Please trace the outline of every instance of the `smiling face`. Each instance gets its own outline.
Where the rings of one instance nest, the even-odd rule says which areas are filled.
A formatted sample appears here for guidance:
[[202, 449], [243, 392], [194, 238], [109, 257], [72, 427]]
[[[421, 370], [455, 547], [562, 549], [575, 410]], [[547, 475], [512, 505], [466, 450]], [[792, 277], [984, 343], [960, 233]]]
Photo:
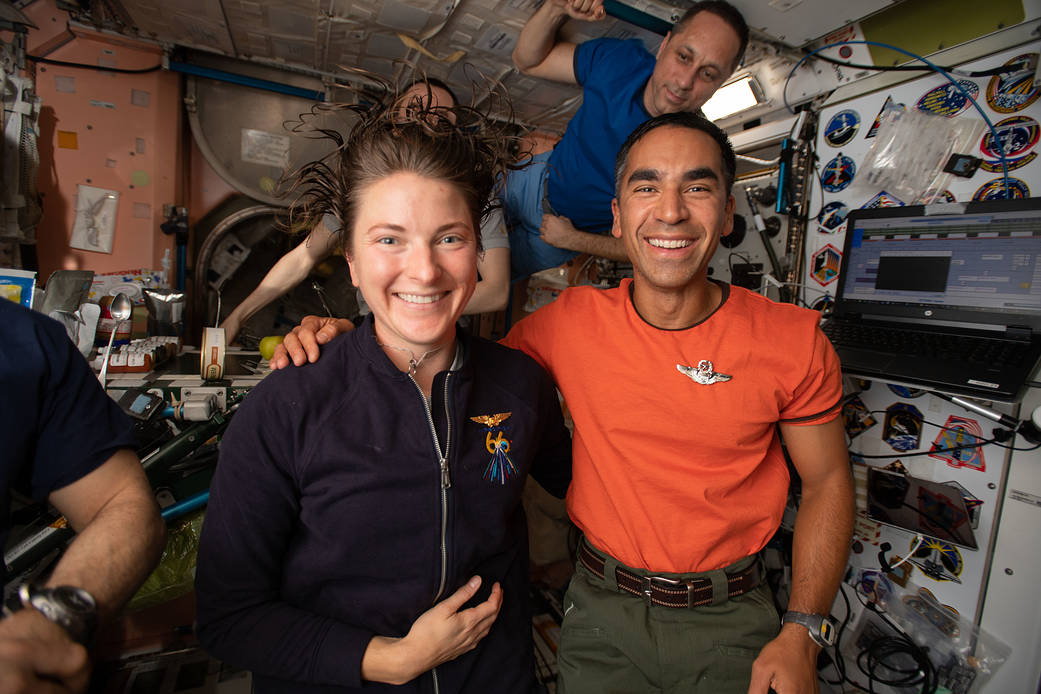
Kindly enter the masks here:
[[683, 111], [696, 112], [728, 78], [739, 60], [740, 40], [732, 26], [717, 15], [703, 10], [692, 17], [680, 31], [666, 36], [659, 48], [654, 69], [644, 92], [644, 105], [651, 116]]
[[[357, 214], [347, 259], [354, 284], [360, 289], [374, 315], [377, 339], [384, 345], [411, 350], [416, 358], [436, 347], [449, 347], [455, 340], [455, 323], [472, 295], [476, 282], [476, 237], [472, 215], [462, 194], [450, 182], [401, 171], [382, 178], [359, 191]], [[400, 356], [384, 347], [392, 361]]]
[[636, 291], [651, 290], [660, 293], [679, 294], [702, 291], [708, 286], [706, 269], [721, 237], [732, 231], [734, 200], [726, 183], [720, 146], [708, 133], [685, 127], [666, 125], [650, 130], [632, 146], [620, 178], [618, 196], [611, 202], [614, 215], [613, 235], [622, 239], [634, 268]]

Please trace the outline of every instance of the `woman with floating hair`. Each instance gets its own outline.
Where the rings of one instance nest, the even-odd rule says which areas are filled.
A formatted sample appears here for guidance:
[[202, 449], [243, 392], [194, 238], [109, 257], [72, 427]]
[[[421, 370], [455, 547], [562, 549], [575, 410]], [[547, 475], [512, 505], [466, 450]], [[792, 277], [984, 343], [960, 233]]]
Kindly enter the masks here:
[[[276, 262], [251, 293], [237, 305], [220, 325], [226, 330], [228, 342], [234, 341], [250, 317], [306, 279], [316, 265], [335, 251], [340, 224], [334, 215], [327, 214], [322, 217], [303, 241]], [[505, 308], [508, 300], [510, 271], [508, 238], [501, 208], [493, 209], [482, 220], [479, 235], [484, 248], [477, 261], [479, 276], [475, 291], [463, 312], [468, 315], [499, 311]], [[402, 90], [396, 101], [396, 119], [407, 120], [414, 109], [412, 102], [418, 100], [434, 108], [455, 106], [459, 100], [445, 83], [433, 78], [420, 78]], [[444, 115], [449, 118], [455, 117], [450, 107]], [[359, 305], [364, 300], [359, 296]]]
[[505, 126], [472, 109], [435, 107], [414, 99], [407, 123], [393, 116], [393, 106], [363, 112], [346, 138], [331, 129], [321, 131], [336, 144], [336, 153], [299, 171], [290, 224], [310, 226], [328, 212], [337, 216], [353, 281], [373, 310], [359, 327], [326, 346], [319, 364], [272, 373], [247, 396], [224, 437], [199, 550], [197, 578], [197, 630], [201, 642], [216, 658], [253, 671], [255, 692], [344, 692], [389, 690], [423, 692], [531, 692], [534, 676], [527, 582], [528, 561], [521, 492], [529, 471], [549, 490], [562, 497], [570, 476], [570, 444], [552, 382], [527, 356], [457, 330], [456, 322], [474, 291], [480, 227], [494, 182], [510, 161]]

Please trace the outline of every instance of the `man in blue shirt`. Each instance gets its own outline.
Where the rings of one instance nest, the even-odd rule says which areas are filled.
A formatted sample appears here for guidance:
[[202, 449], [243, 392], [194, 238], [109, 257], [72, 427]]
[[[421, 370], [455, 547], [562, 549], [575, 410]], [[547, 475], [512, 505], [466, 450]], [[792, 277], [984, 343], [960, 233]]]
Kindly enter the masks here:
[[614, 159], [623, 141], [639, 125], [653, 116], [680, 111], [696, 112], [725, 81], [741, 61], [748, 39], [748, 28], [740, 13], [726, 1], [712, 0], [696, 3], [674, 26], [653, 56], [639, 40], [597, 39], [578, 44], [559, 39], [557, 31], [570, 18], [591, 22], [604, 18], [603, 0], [545, 0], [524, 26], [513, 54], [514, 63], [524, 74], [583, 86], [583, 102], [554, 150], [535, 156], [532, 166], [510, 173], [502, 193], [511, 229], [511, 263], [514, 280], [560, 264], [581, 252], [619, 260], [628, 259], [620, 241], [607, 233], [612, 225], [610, 202], [614, 194]]
[[85, 692], [90, 670], [89, 637], [62, 618], [70, 587], [80, 599], [94, 602], [96, 619], [103, 624], [114, 616], [156, 565], [164, 545], [165, 527], [137, 456], [129, 419], [101, 388], [95, 375], [57, 321], [0, 298], [0, 463], [0, 547], [9, 532], [9, 489], [25, 485], [33, 498], [53, 504], [78, 533], [47, 579], [28, 593], [35, 608], [26, 605], [0, 620], [0, 689], [5, 692]]

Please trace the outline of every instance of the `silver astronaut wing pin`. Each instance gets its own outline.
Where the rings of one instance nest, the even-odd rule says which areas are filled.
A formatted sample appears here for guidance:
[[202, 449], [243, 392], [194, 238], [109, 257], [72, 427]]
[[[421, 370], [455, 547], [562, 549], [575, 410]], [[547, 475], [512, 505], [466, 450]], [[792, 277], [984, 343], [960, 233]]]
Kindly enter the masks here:
[[689, 377], [698, 384], [705, 385], [709, 385], [722, 382], [726, 382], [732, 379], [733, 376], [714, 371], [713, 365], [710, 360], [700, 360], [696, 368], [679, 364], [676, 365], [678, 371]]

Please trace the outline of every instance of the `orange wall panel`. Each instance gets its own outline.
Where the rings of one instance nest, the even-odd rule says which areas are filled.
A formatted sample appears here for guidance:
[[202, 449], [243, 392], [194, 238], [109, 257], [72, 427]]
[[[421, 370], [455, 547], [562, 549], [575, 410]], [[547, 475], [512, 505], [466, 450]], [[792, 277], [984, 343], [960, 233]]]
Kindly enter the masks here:
[[[107, 272], [139, 267], [159, 268], [165, 249], [173, 249], [173, 239], [160, 232], [163, 204], [182, 203], [182, 112], [180, 75], [161, 70], [139, 74], [126, 74], [38, 63], [35, 74], [37, 91], [42, 100], [39, 144], [41, 155], [39, 186], [43, 199], [43, 216], [37, 233], [40, 276], [45, 279], [53, 270], [72, 267]], [[123, 39], [77, 30], [74, 37], [51, 51], [46, 58], [76, 63], [130, 69], [159, 65], [162, 55], [156, 47], [132, 44]], [[69, 243], [75, 221], [78, 183], [117, 191], [120, 195], [111, 254], [70, 248]], [[28, 48], [53, 46], [62, 33], [53, 27], [60, 22], [32, 17], [42, 29], [30, 32]]]

